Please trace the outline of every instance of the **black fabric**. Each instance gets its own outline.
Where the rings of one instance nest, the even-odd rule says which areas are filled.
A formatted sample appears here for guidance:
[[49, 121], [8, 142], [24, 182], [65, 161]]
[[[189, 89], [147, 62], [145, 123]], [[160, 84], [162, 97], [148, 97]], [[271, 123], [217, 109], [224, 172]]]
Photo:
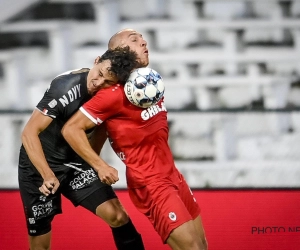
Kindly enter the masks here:
[[[51, 231], [51, 223], [54, 217], [55, 216], [50, 216], [52, 217], [43, 218], [40, 220], [39, 220], [37, 224], [33, 225], [28, 225], [28, 235], [33, 236], [38, 236], [43, 235]], [[28, 221], [27, 222], [28, 224]]]
[[116, 246], [118, 250], [145, 250], [144, 246], [143, 241], [141, 236], [137, 231], [131, 220], [129, 220], [129, 222], [121, 227], [111, 228]]
[[[44, 114], [52, 118], [53, 120], [49, 126], [43, 131], [39, 135], [47, 162], [57, 164], [64, 162], [73, 161], [77, 155], [65, 140], [61, 133], [62, 128], [66, 122], [85, 102], [89, 100], [92, 96], [88, 94], [86, 80], [87, 82], [88, 69], [81, 71], [73, 71], [59, 76], [54, 79], [41, 100], [37, 105], [36, 108]], [[62, 169], [65, 166], [61, 165]]]
[[116, 198], [118, 198], [117, 197], [111, 186], [104, 184], [102, 184], [107, 186], [105, 186], [99, 189], [83, 200], [79, 205], [85, 208], [95, 214], [96, 214], [96, 208], [101, 204], [106, 201]]
[[[30, 168], [19, 168], [19, 182], [20, 194], [22, 199], [23, 207], [26, 219], [28, 234], [32, 236], [36, 236], [45, 234], [51, 230], [51, 222], [54, 216], [58, 214], [62, 213], [61, 204], [61, 197], [58, 193], [53, 195], [45, 196], [39, 191], [39, 187], [42, 183], [42, 178], [38, 175]], [[22, 159], [19, 160], [22, 162]]]

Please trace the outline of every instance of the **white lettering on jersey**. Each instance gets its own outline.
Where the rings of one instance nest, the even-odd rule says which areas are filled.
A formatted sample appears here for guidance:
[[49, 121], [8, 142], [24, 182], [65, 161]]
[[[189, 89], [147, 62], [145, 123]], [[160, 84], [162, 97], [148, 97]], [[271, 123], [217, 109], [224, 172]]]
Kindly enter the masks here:
[[126, 159], [125, 153], [123, 152], [118, 152], [117, 154], [116, 152], [117, 156], [121, 159], [119, 160], [125, 161]]
[[66, 93], [69, 95], [64, 95], [60, 98], [59, 99], [59, 100], [63, 106], [64, 108], [67, 105], [80, 97], [81, 97], [80, 92], [80, 84], [79, 84], [75, 86], [74, 87]]
[[163, 101], [160, 108], [158, 105], [154, 105], [141, 112], [141, 117], [143, 120], [147, 120], [154, 116], [160, 112], [164, 111], [168, 111], [167, 110], [165, 106]]
[[57, 102], [54, 98], [52, 101], [48, 103], [48, 105], [50, 108], [54, 108], [57, 104]]

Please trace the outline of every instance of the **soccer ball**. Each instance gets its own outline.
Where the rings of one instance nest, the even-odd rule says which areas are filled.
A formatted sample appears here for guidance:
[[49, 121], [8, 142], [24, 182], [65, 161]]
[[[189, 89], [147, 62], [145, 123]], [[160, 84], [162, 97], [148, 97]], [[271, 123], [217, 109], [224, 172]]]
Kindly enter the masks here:
[[127, 98], [132, 104], [142, 108], [147, 108], [158, 103], [161, 99], [163, 97], [165, 88], [163, 80], [159, 73], [154, 70], [150, 68], [140, 68], [133, 70], [124, 86], [124, 90]]

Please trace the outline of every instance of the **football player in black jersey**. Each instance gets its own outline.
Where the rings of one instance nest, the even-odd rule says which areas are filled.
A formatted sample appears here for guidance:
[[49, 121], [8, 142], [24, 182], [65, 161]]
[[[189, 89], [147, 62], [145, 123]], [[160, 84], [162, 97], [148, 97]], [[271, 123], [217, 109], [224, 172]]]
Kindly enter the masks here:
[[[43, 97], [34, 110], [22, 133], [22, 144], [19, 157], [19, 186], [25, 213], [31, 250], [48, 250], [51, 246], [51, 223], [56, 214], [62, 213], [61, 204], [61, 195], [65, 196], [76, 206], [82, 206], [104, 220], [112, 229], [113, 238], [118, 249], [144, 249], [141, 235], [137, 232], [128, 215], [122, 206], [111, 186], [101, 182], [96, 171], [79, 157], [66, 142], [61, 133], [64, 123], [88, 100], [99, 90], [116, 83], [126, 81], [132, 69], [137, 67], [137, 55], [127, 47], [106, 51], [102, 56], [95, 59], [94, 66], [90, 69], [85, 68], [66, 72], [54, 78]], [[100, 126], [88, 135], [95, 151], [99, 154], [106, 139], [106, 131]], [[118, 172], [112, 166], [112, 172]]]

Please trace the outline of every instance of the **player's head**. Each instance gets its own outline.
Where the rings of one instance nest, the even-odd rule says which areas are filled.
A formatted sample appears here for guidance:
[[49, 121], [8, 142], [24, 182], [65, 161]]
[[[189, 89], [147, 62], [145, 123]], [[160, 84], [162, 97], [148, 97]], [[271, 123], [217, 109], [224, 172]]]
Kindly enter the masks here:
[[110, 49], [105, 52], [101, 57], [97, 57], [94, 62], [94, 66], [90, 70], [87, 77], [87, 84], [88, 92], [93, 95], [100, 89], [108, 87], [114, 84], [119, 83], [125, 84], [125, 83], [129, 76], [131, 71], [138, 66], [137, 58], [137, 54], [133, 51], [127, 46], [125, 47], [117, 47], [114, 49]]
[[136, 31], [132, 29], [125, 29], [118, 32], [114, 35], [113, 35], [109, 41], [108, 46], [109, 49], [113, 49], [117, 47], [120, 47], [129, 46], [131, 50], [135, 51], [137, 53], [139, 64], [140, 62], [139, 67], [146, 67], [149, 63], [149, 56], [147, 47], [147, 43], [144, 39], [142, 35]]

